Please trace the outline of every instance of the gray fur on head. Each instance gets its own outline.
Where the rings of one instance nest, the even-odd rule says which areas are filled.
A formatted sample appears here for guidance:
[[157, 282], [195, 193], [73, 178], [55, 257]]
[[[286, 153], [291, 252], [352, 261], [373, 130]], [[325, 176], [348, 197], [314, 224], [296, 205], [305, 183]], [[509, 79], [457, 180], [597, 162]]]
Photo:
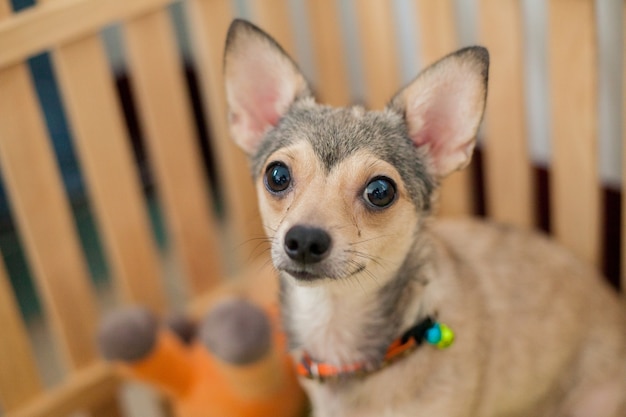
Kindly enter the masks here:
[[482, 118], [486, 98], [489, 58], [487, 50], [481, 47], [464, 48], [443, 58], [423, 71], [410, 83], [393, 97], [384, 111], [366, 111], [359, 107], [337, 109], [315, 103], [306, 81], [294, 62], [274, 40], [257, 27], [245, 21], [235, 20], [229, 29], [225, 58], [225, 76], [231, 133], [234, 139], [250, 158], [253, 177], [259, 177], [268, 157], [276, 150], [300, 141], [308, 141], [327, 172], [356, 151], [364, 150], [394, 166], [398, 170], [417, 211], [429, 212], [433, 191], [440, 179], [469, 164], [475, 143], [475, 136]]
[[257, 152], [252, 159], [252, 170], [255, 177], [262, 174], [261, 170], [270, 155], [277, 150], [301, 140], [308, 141], [327, 172], [350, 155], [361, 150], [365, 150], [394, 166], [398, 170], [415, 205], [421, 212], [430, 210], [431, 194], [435, 186], [435, 179], [428, 173], [419, 148], [413, 146], [407, 134], [406, 125], [401, 114], [391, 110], [377, 111], [366, 111], [360, 107], [344, 108], [335, 108], [317, 104], [311, 99], [302, 99], [293, 104], [277, 126], [268, 132], [261, 143]]
[[200, 341], [216, 356], [226, 362], [236, 365], [245, 365], [253, 363], [262, 358], [268, 353], [271, 347], [271, 327], [268, 317], [262, 309], [244, 299], [231, 299], [219, 303], [208, 313], [200, 325], [198, 336]]
[[117, 310], [105, 316], [100, 325], [97, 339], [99, 348], [103, 356], [108, 360], [115, 360], [128, 362], [132, 362], [140, 360], [146, 357], [152, 350], [156, 343], [158, 327], [158, 323], [156, 318], [152, 312], [145, 308], [139, 307], [129, 307], [123, 309]]

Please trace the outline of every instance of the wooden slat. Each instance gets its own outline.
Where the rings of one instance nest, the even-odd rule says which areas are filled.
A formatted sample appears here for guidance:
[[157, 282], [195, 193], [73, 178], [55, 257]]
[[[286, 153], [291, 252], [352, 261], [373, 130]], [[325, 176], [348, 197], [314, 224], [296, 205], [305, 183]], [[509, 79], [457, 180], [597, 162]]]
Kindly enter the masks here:
[[227, 29], [232, 19], [232, 12], [229, 0], [188, 0], [186, 4], [192, 31], [192, 38], [204, 96], [206, 101], [207, 119], [210, 123], [213, 148], [216, 152], [216, 162], [219, 179], [225, 202], [230, 239], [229, 246], [241, 248], [232, 252], [236, 267], [240, 268], [251, 254], [257, 242], [251, 240], [264, 236], [257, 206], [256, 192], [251, 180], [247, 159], [231, 140], [227, 122], [227, 111], [223, 80], [223, 50]]
[[416, 4], [417, 8], [420, 33], [422, 58], [425, 66], [429, 65], [447, 54], [453, 52], [458, 45], [458, 35], [455, 23], [455, 17], [454, 4], [453, 0], [440, 0], [434, 2], [430, 0], [417, 0]]
[[[81, 369], [94, 361], [97, 356], [94, 344], [94, 331], [96, 324], [96, 301], [88, 276], [87, 269], [72, 220], [69, 205], [64, 196], [60, 178], [34, 97], [27, 69], [22, 63], [0, 71], [0, 130], [0, 159], [19, 229], [24, 240], [28, 257], [33, 267], [38, 287], [43, 299], [50, 322], [64, 359], [71, 369]], [[93, 416], [112, 417], [116, 415], [109, 412], [99, 414], [96, 407]]]
[[400, 71], [395, 32], [395, 24], [391, 5], [387, 1], [373, 0], [361, 0], [355, 3], [355, 9], [358, 22], [358, 30], [363, 60], [362, 64], [366, 84], [365, 101], [369, 108], [376, 109], [382, 109], [400, 87]]
[[[106, 103], [101, 103], [100, 99], [104, 97], [88, 82], [98, 82], [103, 80], [93, 79], [90, 71], [94, 69], [101, 69], [100, 73], [96, 72], [95, 77], [107, 72], [102, 70], [105, 66], [104, 60], [91, 62], [88, 54], [97, 48], [98, 37], [94, 36], [89, 36], [68, 46], [63, 45], [53, 52], [53, 57], [61, 75], [62, 86], [67, 88], [67, 94], [70, 99], [70, 113], [75, 116], [75, 127], [79, 133], [79, 137], [85, 131], [90, 135], [99, 125], [98, 115], [101, 110], [101, 104], [106, 110]], [[105, 242], [114, 260], [114, 271], [122, 273], [117, 283], [123, 282], [122, 286], [127, 294], [132, 286], [128, 285], [134, 277], [124, 276], [121, 268], [123, 266], [120, 261], [124, 256], [114, 244], [114, 237], [117, 232], [113, 227], [112, 219], [119, 218], [120, 208], [111, 210], [117, 204], [107, 202], [107, 181], [96, 181], [103, 176], [96, 174], [103, 169], [98, 170], [98, 155], [90, 154], [88, 148], [90, 144], [81, 142], [82, 155], [89, 155], [85, 158], [88, 174], [94, 182], [93, 186], [97, 211], [102, 215], [101, 219], [105, 233]], [[115, 389], [107, 397], [103, 397], [97, 402], [89, 404], [88, 410], [91, 417], [122, 417], [122, 411], [118, 402]], [[96, 94], [90, 95], [91, 89], [96, 90]], [[76, 369], [82, 369], [87, 366], [83, 364]], [[106, 87], [106, 81], [98, 87]], [[40, 0], [48, 4], [51, 0]], [[108, 190], [112, 189], [110, 182]], [[66, 93], [62, 87], [62, 94]]]
[[597, 164], [597, 101], [596, 94], [597, 70], [594, 4], [593, 0], [550, 0], [549, 5], [548, 35], [553, 157], [552, 158], [551, 185], [552, 224], [556, 238], [586, 260], [598, 265], [600, 254], [600, 227], [601, 221], [599, 183]]
[[531, 227], [534, 223], [533, 207], [532, 174], [526, 133], [523, 70], [523, 41], [521, 0], [480, 0], [480, 11], [481, 42], [489, 49], [491, 60], [485, 127], [486, 140], [484, 146], [487, 214], [498, 221], [510, 223], [524, 227]]
[[[454, 4], [452, 0], [442, 0], [438, 1], [426, 0], [417, 0], [417, 6], [418, 18], [420, 31], [422, 58], [425, 67], [455, 50], [458, 46], [458, 36], [455, 24]], [[461, 216], [474, 214], [475, 199], [472, 187], [473, 166], [471, 165], [463, 171], [454, 173], [443, 181], [440, 191], [438, 214], [445, 216]]]
[[19, 62], [30, 56], [49, 48], [97, 32], [104, 26], [113, 22], [139, 15], [165, 6], [175, 0], [57, 0], [51, 2], [47, 2], [19, 13], [12, 18], [0, 23], [0, 68]]
[[167, 221], [175, 247], [190, 285], [190, 290], [195, 294], [207, 291], [222, 278], [221, 254], [218, 242], [219, 229], [213, 220], [208, 186], [204, 178], [196, 136], [192, 123], [191, 110], [186, 96], [182, 70], [174, 41], [174, 34], [171, 22], [166, 10], [161, 10], [128, 22], [125, 27], [132, 77], [148, 145], [158, 182], [158, 191], [163, 202]]
[[59, 173], [34, 94], [26, 65], [20, 64], [0, 71], [0, 163], [19, 230], [52, 326], [61, 345], [61, 351], [71, 367], [81, 367], [91, 362], [96, 357], [93, 341], [93, 331], [96, 319], [96, 301], [89, 282], [87, 269], [72, 220], [68, 202], [65, 197]]
[[[0, 71], [0, 140], [0, 161], [15, 217], [24, 242], [26, 251], [32, 265], [37, 284], [45, 305], [47, 315], [55, 334], [55, 339], [66, 362], [72, 370], [83, 368], [94, 362], [97, 356], [94, 342], [96, 319], [96, 302], [87, 272], [86, 264], [72, 220], [69, 204], [65, 197], [59, 173], [25, 64], [17, 64]], [[106, 400], [91, 405], [92, 415], [96, 417], [114, 417], [120, 414], [119, 410], [111, 406], [110, 391]]]
[[621, 241], [622, 254], [621, 255], [621, 287], [622, 293], [626, 295], [626, 75], [624, 75], [626, 72], [626, 0], [623, 3], [623, 10], [622, 27], [623, 33], [622, 56], [622, 73], [623, 93], [622, 116], [622, 207], [622, 214], [621, 218], [622, 223], [621, 228], [622, 232]]
[[321, 102], [335, 106], [347, 106], [350, 102], [351, 96], [348, 79], [348, 73], [346, 59], [345, 45], [341, 31], [341, 25], [338, 7], [336, 0], [307, 0], [308, 13], [318, 81], [315, 91]]
[[9, 1], [7, 0], [2, 0], [4, 1], [0, 1], [0, 24], [2, 24], [2, 21], [10, 15], [12, 10], [11, 9], [11, 5]]
[[296, 52], [293, 26], [289, 12], [289, 0], [250, 0], [250, 4], [255, 23], [259, 25], [262, 29], [271, 35], [292, 58], [295, 58], [295, 51]]
[[161, 284], [156, 250], [152, 241], [146, 209], [143, 205], [140, 186], [134, 164], [130, 147], [105, 54], [99, 37], [90, 36], [82, 40], [57, 48], [53, 53], [56, 68], [81, 164], [89, 186], [88, 191], [94, 205], [114, 279], [125, 301], [140, 303], [156, 311], [163, 311], [166, 306], [164, 291]]
[[7, 412], [11, 412], [31, 400], [40, 393], [42, 388], [26, 330], [19, 311], [19, 307], [17, 303], [6, 272], [4, 263], [0, 258], [0, 328], [2, 328], [2, 337], [0, 337], [0, 407]]
[[[120, 383], [120, 378], [111, 366], [102, 362], [97, 362], [71, 374], [64, 383], [47, 391], [32, 401], [13, 412], [9, 412], [6, 417], [65, 417], [75, 411], [87, 408], [95, 404], [102, 403], [109, 399], [115, 392]], [[103, 409], [102, 417], [114, 416], [115, 414], [105, 414], [107, 409]]]

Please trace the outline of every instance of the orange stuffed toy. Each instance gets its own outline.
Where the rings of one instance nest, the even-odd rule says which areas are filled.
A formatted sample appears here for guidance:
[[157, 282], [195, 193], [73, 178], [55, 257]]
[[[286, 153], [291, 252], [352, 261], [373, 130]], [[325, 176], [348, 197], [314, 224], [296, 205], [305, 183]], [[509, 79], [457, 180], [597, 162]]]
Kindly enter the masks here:
[[145, 309], [136, 307], [115, 311], [102, 321], [98, 339], [101, 351], [106, 359], [117, 363], [127, 376], [150, 383], [173, 400], [173, 406], [178, 417], [266, 417], [297, 417], [303, 415], [306, 405], [305, 396], [297, 382], [292, 363], [286, 352], [284, 336], [276, 330], [276, 314], [271, 314], [241, 297], [217, 302], [197, 327], [189, 320], [180, 317], [165, 326], [160, 325], [154, 314]]

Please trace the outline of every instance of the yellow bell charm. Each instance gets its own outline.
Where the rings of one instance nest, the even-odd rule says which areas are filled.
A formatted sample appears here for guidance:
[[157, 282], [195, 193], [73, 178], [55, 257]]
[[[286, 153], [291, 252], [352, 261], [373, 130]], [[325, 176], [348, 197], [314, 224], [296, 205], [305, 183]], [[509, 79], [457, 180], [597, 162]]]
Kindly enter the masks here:
[[427, 330], [425, 335], [425, 339], [428, 343], [436, 346], [440, 349], [444, 349], [450, 346], [454, 341], [455, 335], [451, 328], [446, 325], [441, 323], [435, 322], [431, 328]]

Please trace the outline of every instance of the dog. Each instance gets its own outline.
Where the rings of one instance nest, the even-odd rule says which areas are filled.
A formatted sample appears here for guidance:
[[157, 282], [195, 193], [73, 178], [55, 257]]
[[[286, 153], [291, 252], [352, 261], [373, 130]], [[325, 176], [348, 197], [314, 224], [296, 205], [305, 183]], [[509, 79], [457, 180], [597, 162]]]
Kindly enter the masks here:
[[422, 71], [417, 78], [392, 97], [384, 111], [367, 111], [360, 107], [334, 108], [316, 103], [308, 84], [295, 64], [272, 38], [251, 23], [236, 19], [229, 29], [225, 50], [224, 69], [230, 132], [235, 142], [248, 154], [273, 263], [279, 274], [282, 317], [293, 355], [316, 417], [423, 416], [470, 417], [626, 417], [626, 316], [624, 306], [598, 273], [541, 234], [478, 220], [442, 221], [431, 216], [439, 182], [449, 174], [469, 164], [486, 102], [489, 58], [486, 48], [470, 47], [452, 53]]

